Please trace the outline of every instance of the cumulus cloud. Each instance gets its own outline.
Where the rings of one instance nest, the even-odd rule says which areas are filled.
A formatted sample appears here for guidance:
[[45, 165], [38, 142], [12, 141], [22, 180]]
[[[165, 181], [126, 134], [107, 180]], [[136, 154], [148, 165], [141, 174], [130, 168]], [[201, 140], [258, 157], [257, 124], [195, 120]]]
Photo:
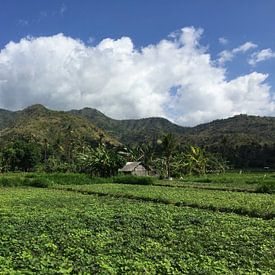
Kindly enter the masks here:
[[0, 108], [13, 109], [20, 109], [32, 104], [40, 103], [50, 108], [64, 110], [75, 108], [91, 107], [96, 108], [110, 116], [118, 119], [160, 116], [171, 119], [175, 122], [184, 125], [192, 125], [218, 118], [228, 117], [240, 113], [245, 113], [262, 115], [274, 114], [274, 102], [271, 98], [270, 88], [265, 82], [268, 75], [254, 72], [229, 81], [225, 78], [226, 72], [225, 68], [216, 66], [206, 48], [199, 43], [203, 30], [187, 27], [156, 44], [147, 46], [137, 50], [128, 36], [116, 40], [109, 38], [103, 40], [95, 46], [89, 46], [78, 40], [60, 34], [48, 37], [24, 38], [17, 43], [11, 42], [0, 51]]
[[248, 62], [250, 65], [254, 66], [259, 62], [260, 62], [273, 58], [275, 58], [275, 52], [273, 52], [269, 47], [268, 49], [264, 49], [260, 51], [253, 53], [249, 59]]
[[257, 45], [251, 42], [246, 42], [238, 47], [233, 49], [229, 51], [230, 50], [225, 50], [219, 53], [219, 58], [218, 60], [220, 64], [224, 64], [225, 62], [230, 61], [236, 56], [236, 54], [240, 53], [244, 53], [248, 51], [249, 50], [253, 49], [257, 47]]

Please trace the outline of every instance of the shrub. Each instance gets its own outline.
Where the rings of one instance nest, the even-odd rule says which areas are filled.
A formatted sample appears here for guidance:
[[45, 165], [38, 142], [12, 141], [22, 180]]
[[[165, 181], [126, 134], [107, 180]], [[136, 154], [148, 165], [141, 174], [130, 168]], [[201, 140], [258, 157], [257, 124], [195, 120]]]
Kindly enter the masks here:
[[275, 184], [272, 184], [264, 183], [262, 184], [257, 187], [255, 192], [258, 193], [266, 193], [271, 194], [275, 193]]
[[38, 187], [41, 188], [48, 188], [51, 184], [52, 183], [48, 180], [44, 178], [25, 178], [24, 182], [23, 183], [24, 186]]
[[7, 187], [13, 187], [22, 185], [23, 180], [21, 179], [23, 178], [17, 177], [0, 177], [0, 186]]
[[116, 183], [129, 184], [146, 185], [151, 185], [155, 182], [154, 181], [152, 177], [142, 176], [117, 176], [113, 178], [113, 182]]

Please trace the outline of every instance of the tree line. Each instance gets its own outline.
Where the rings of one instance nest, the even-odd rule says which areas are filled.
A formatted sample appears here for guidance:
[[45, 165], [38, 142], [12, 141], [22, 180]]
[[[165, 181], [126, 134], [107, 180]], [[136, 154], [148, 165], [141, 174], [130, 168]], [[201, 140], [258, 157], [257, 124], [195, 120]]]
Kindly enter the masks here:
[[15, 171], [34, 171], [57, 172], [83, 172], [88, 173], [94, 176], [107, 177], [117, 175], [118, 169], [123, 167], [127, 161], [139, 161], [143, 163], [145, 167], [153, 173], [161, 177], [179, 177], [185, 174], [204, 174], [208, 172], [224, 172], [227, 167], [227, 163], [221, 155], [207, 152], [205, 149], [195, 146], [189, 146], [184, 149], [182, 149], [174, 134], [169, 133], [160, 137], [154, 142], [146, 142], [132, 147], [120, 146], [111, 146], [100, 141], [96, 144], [80, 143], [73, 140], [69, 139], [63, 144], [50, 144], [46, 139], [39, 143], [23, 139], [17, 139], [7, 144], [0, 149], [0, 168], [2, 172]]

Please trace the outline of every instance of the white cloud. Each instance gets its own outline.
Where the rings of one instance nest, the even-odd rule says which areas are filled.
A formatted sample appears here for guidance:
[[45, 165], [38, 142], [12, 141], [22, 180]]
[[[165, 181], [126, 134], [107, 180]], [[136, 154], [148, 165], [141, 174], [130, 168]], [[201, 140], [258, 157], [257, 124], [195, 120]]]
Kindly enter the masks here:
[[223, 64], [228, 61], [230, 61], [234, 58], [236, 54], [240, 53], [244, 53], [248, 51], [249, 50], [253, 49], [257, 47], [257, 45], [251, 42], [246, 42], [238, 47], [233, 49], [229, 51], [230, 50], [225, 50], [219, 53], [219, 58], [218, 60], [219, 64]]
[[252, 54], [248, 61], [249, 64], [253, 66], [260, 62], [273, 58], [275, 58], [275, 52], [273, 52], [269, 47], [268, 49], [264, 49], [260, 51], [256, 52]]
[[219, 43], [223, 45], [227, 45], [228, 43], [228, 39], [227, 39], [224, 37], [220, 37], [219, 39]]
[[228, 61], [231, 61], [233, 59], [234, 55], [232, 51], [225, 50], [219, 53], [219, 58], [218, 60], [219, 64], [223, 64]]
[[257, 45], [251, 42], [247, 42], [243, 44], [236, 48], [232, 50], [233, 53], [237, 53], [241, 52], [244, 53], [251, 49], [253, 49], [257, 47]]
[[265, 82], [267, 75], [255, 72], [229, 81], [225, 78], [226, 70], [215, 65], [205, 47], [200, 45], [199, 40], [203, 31], [189, 26], [174, 34], [168, 39], [164, 39], [154, 45], [149, 45], [138, 51], [134, 46], [132, 41], [128, 36], [116, 40], [108, 38], [103, 40], [95, 46], [87, 46], [82, 42], [60, 34], [48, 37], [26, 38], [17, 43], [11, 42], [0, 52], [0, 79], [5, 81], [0, 81], [0, 108], [13, 109], [19, 109], [35, 103], [41, 103], [50, 108], [65, 110], [75, 108], [92, 107], [100, 110], [111, 117], [119, 119], [155, 116], [162, 116], [184, 125], [190, 125], [230, 116], [240, 113], [263, 115], [274, 114], [274, 102], [271, 98], [270, 88]]

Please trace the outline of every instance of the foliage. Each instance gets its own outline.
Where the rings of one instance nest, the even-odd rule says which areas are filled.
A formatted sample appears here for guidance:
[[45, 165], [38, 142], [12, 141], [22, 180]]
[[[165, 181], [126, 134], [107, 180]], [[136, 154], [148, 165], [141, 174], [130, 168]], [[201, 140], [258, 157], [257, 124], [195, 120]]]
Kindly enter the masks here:
[[17, 170], [26, 171], [30, 171], [35, 169], [35, 168], [39, 163], [41, 159], [41, 151], [40, 147], [36, 144], [32, 142], [28, 142], [23, 140], [16, 140], [5, 147], [2, 151], [2, 162], [4, 165], [4, 169], [2, 170], [15, 171], [19, 171]]
[[47, 188], [51, 186], [52, 184], [53, 183], [44, 178], [40, 177], [39, 178], [35, 177], [36, 178], [25, 178], [23, 184], [25, 186], [37, 187], [42, 188]]
[[196, 208], [233, 213], [255, 217], [260, 217], [269, 219], [275, 217], [275, 209], [273, 196], [266, 194], [260, 194], [241, 192], [236, 192], [213, 190], [208, 190], [188, 188], [184, 188], [160, 186], [156, 186], [152, 185], [148, 186], [135, 185], [105, 184], [96, 184], [98, 185], [64, 186], [60, 186], [61, 190], [63, 188], [67, 190], [77, 190], [85, 193], [110, 195], [116, 197], [132, 198], [146, 201], [159, 202], [167, 204], [171, 204], [181, 206], [188, 206]]
[[113, 177], [113, 182], [116, 183], [129, 184], [146, 185], [152, 185], [154, 183], [154, 179], [152, 177], [144, 176], [128, 176], [124, 175], [126, 176], [119, 176]]
[[7, 177], [9, 176], [1, 176], [0, 179], [0, 186], [5, 187], [10, 187], [23, 186], [24, 178], [17, 176]]
[[19, 187], [28, 186], [35, 187], [46, 188], [52, 185], [52, 182], [47, 179], [47, 178], [35, 175], [36, 176], [24, 176], [20, 175], [22, 176], [1, 176], [0, 179], [0, 186], [5, 187]]
[[256, 192], [259, 193], [265, 193], [274, 194], [275, 192], [275, 184], [274, 182], [272, 183], [263, 183], [259, 185], [256, 189]]
[[168, 133], [163, 136], [159, 143], [160, 143], [161, 148], [163, 156], [165, 159], [166, 177], [169, 178], [171, 177], [171, 161], [174, 153], [175, 153], [178, 143], [176, 138], [172, 133]]
[[112, 150], [108, 150], [104, 144], [100, 144], [97, 148], [93, 148], [87, 147], [85, 153], [78, 153], [78, 159], [79, 165], [81, 170], [90, 174], [94, 176], [107, 177], [113, 176], [113, 175], [117, 174], [119, 168], [121, 168], [124, 163], [124, 159], [118, 154]]
[[68, 172], [72, 172], [77, 170], [76, 166], [74, 163], [70, 163], [63, 161], [59, 158], [57, 157], [51, 156], [42, 164], [41, 169], [43, 171], [53, 173], [59, 172], [63, 173]]
[[217, 154], [212, 154], [199, 147], [195, 146], [191, 146], [187, 152], [181, 152], [176, 154], [172, 160], [172, 170], [174, 174], [178, 176], [183, 176], [181, 175], [186, 174], [193, 175], [191, 174], [200, 175], [204, 175], [207, 173], [224, 173], [227, 168], [227, 162], [221, 158], [221, 156]]
[[0, 232], [0, 269], [2, 274], [124, 274], [272, 274], [274, 267], [274, 219], [269, 221], [229, 214], [224, 214], [182, 207], [176, 208], [172, 205], [156, 204], [105, 197], [83, 195], [73, 192], [29, 188], [21, 189], [16, 188], [0, 194], [1, 203], [0, 208], [1, 223]]
[[[244, 169], [253, 168], [265, 168], [275, 169], [275, 136], [274, 131], [275, 119], [271, 117], [262, 117], [241, 115], [188, 128], [176, 125], [163, 118], [149, 118], [138, 120], [115, 120], [107, 117], [98, 111], [93, 109], [85, 108], [79, 111], [75, 110], [68, 112], [60, 112], [48, 110], [43, 105], [34, 105], [22, 111], [15, 112], [0, 110], [0, 127], [1, 135], [0, 146], [4, 147], [17, 140], [23, 140], [29, 143], [35, 143], [41, 150], [42, 167], [44, 162], [48, 165], [47, 160], [52, 157], [60, 160], [65, 166], [60, 165], [60, 171], [74, 171], [74, 149], [78, 148], [82, 152], [81, 147], [90, 146], [95, 148], [100, 142], [114, 146], [121, 146], [120, 142], [131, 147], [137, 147], [137, 153], [134, 160], [140, 159], [147, 164], [155, 166], [155, 159], [162, 157], [155, 145], [158, 139], [166, 132], [171, 133], [177, 140], [179, 144], [178, 148], [181, 153], [190, 145], [204, 149], [206, 153], [220, 154], [223, 160], [228, 160], [232, 167]], [[5, 162], [1, 166], [2, 171], [13, 170]], [[166, 155], [167, 167], [169, 161]], [[17, 168], [21, 171], [26, 168]], [[50, 171], [48, 166], [45, 170]]]

